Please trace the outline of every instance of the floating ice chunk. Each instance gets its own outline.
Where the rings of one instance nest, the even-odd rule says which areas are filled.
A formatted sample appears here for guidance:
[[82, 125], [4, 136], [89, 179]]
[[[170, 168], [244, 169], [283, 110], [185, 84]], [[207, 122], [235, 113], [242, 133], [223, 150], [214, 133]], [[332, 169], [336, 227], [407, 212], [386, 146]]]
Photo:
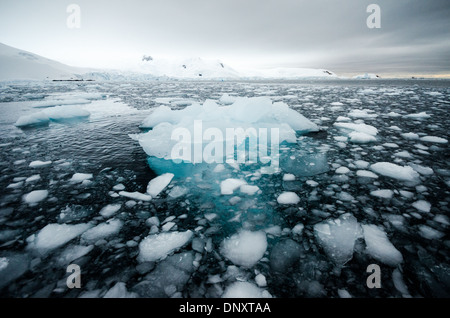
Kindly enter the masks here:
[[42, 112], [39, 112], [34, 114], [28, 115], [26, 115], [19, 117], [15, 124], [15, 126], [20, 127], [29, 127], [47, 125], [49, 124], [50, 120], [48, 116]]
[[392, 163], [386, 162], [379, 162], [371, 165], [370, 168], [371, 170], [378, 174], [399, 180], [404, 181], [410, 181], [414, 182], [418, 180], [419, 174], [412, 168], [408, 166], [404, 167]]
[[349, 117], [358, 118], [375, 118], [379, 116], [370, 112], [374, 112], [372, 110], [364, 109], [353, 109], [348, 115]]
[[122, 282], [117, 282], [113, 287], [109, 289], [105, 295], [104, 294], [103, 298], [136, 298], [138, 295], [136, 293], [130, 292], [127, 291], [126, 284]]
[[188, 188], [180, 186], [176, 186], [172, 188], [168, 194], [169, 196], [170, 197], [176, 199], [174, 198], [178, 198], [184, 195], [188, 192]]
[[126, 197], [140, 201], [149, 201], [153, 198], [149, 195], [138, 192], [132, 192], [120, 191], [118, 195]]
[[351, 130], [367, 134], [367, 135], [376, 136], [378, 132], [377, 128], [374, 127], [370, 125], [365, 124], [345, 123], [335, 123], [334, 126], [340, 128]]
[[58, 263], [62, 265], [67, 265], [71, 263], [73, 261], [88, 254], [89, 252], [93, 250], [94, 246], [94, 245], [85, 246], [77, 245], [72, 245], [74, 246], [69, 246], [62, 252], [58, 258]]
[[337, 121], [349, 121], [352, 120], [348, 117], [342, 116], [338, 116], [336, 120]]
[[351, 170], [346, 167], [342, 167], [344, 166], [340, 167], [337, 169], [336, 169], [335, 173], [340, 174], [346, 174], [350, 172], [350, 171]]
[[266, 291], [249, 282], [234, 282], [226, 288], [224, 294], [223, 292], [222, 298], [271, 298], [271, 295]]
[[253, 195], [259, 191], [261, 189], [257, 186], [244, 184], [240, 186], [240, 192], [249, 195]]
[[419, 200], [415, 202], [411, 205], [419, 211], [425, 213], [429, 213], [431, 209], [431, 204], [427, 201], [423, 200]]
[[398, 148], [399, 146], [397, 144], [393, 143], [384, 143], [382, 146], [390, 148]]
[[410, 163], [409, 165], [417, 172], [422, 175], [430, 175], [434, 174], [434, 172], [432, 168], [424, 166], [418, 165], [419, 164]]
[[399, 193], [404, 197], [410, 199], [413, 197], [414, 197], [414, 193], [410, 192], [411, 191], [400, 190]]
[[76, 106], [57, 106], [52, 108], [46, 109], [42, 112], [47, 115], [50, 120], [54, 120], [55, 121], [72, 119], [89, 117], [90, 116], [90, 112], [86, 110], [80, 108]]
[[405, 133], [401, 134], [402, 137], [409, 140], [415, 140], [419, 139], [419, 135], [411, 132], [407, 133]]
[[402, 274], [398, 268], [397, 268], [393, 271], [392, 276], [392, 278], [394, 286], [402, 295], [404, 297], [410, 297], [410, 295], [407, 287], [403, 280]]
[[394, 267], [404, 261], [402, 255], [389, 240], [385, 231], [381, 228], [375, 225], [362, 225], [365, 240], [366, 244], [366, 251], [370, 256], [379, 261], [390, 266]]
[[148, 183], [147, 190], [146, 192], [153, 197], [153, 198], [158, 196], [168, 185], [170, 183], [174, 176], [174, 174], [170, 173], [166, 173], [164, 174], [159, 176], [153, 179]]
[[361, 229], [355, 217], [349, 213], [342, 215], [337, 219], [330, 219], [315, 225], [314, 230], [315, 236], [318, 242], [322, 247], [327, 255], [338, 265], [343, 265], [352, 259], [355, 242], [361, 235]]
[[187, 244], [192, 238], [193, 232], [189, 230], [185, 232], [166, 232], [159, 234], [155, 234], [147, 236], [139, 245], [139, 251], [138, 261], [141, 262], [156, 261], [161, 260], [167, 257], [167, 255], [181, 248]]
[[354, 160], [354, 165], [359, 169], [365, 169], [369, 167], [369, 162], [362, 160], [356, 160], [355, 162]]
[[118, 184], [112, 187], [114, 188], [111, 188], [115, 191], [120, 191], [125, 190], [125, 186], [124, 185], [120, 183], [121, 184]]
[[24, 195], [23, 198], [24, 201], [29, 204], [34, 204], [39, 202], [47, 198], [48, 194], [49, 194], [47, 190], [36, 190]]
[[300, 202], [300, 199], [298, 195], [294, 192], [282, 192], [277, 198], [277, 202], [280, 204], [296, 204]]
[[346, 290], [344, 289], [338, 289], [337, 291], [340, 298], [352, 298], [351, 294]]
[[347, 192], [343, 191], [341, 192], [337, 195], [337, 197], [338, 199], [345, 202], [348, 201], [353, 201], [354, 199], [354, 197], [350, 194]]
[[370, 171], [366, 170], [357, 170], [356, 175], [359, 177], [363, 177], [377, 179], [378, 177], [379, 176], [374, 173]]
[[223, 255], [232, 262], [237, 265], [249, 268], [254, 266], [263, 256], [267, 248], [267, 244], [266, 233], [262, 231], [252, 232], [247, 230], [243, 230], [226, 239], [222, 242], [220, 247], [222, 256]]
[[387, 128], [395, 131], [401, 131], [402, 129], [397, 126], [394, 125]]
[[121, 206], [121, 204], [109, 204], [101, 209], [99, 213], [104, 217], [106, 218], [110, 217], [120, 210]]
[[46, 162], [38, 160], [36, 161], [34, 161], [29, 164], [29, 167], [34, 168], [39, 168], [51, 165], [52, 163], [52, 161], [44, 161]]
[[449, 218], [447, 216], [440, 214], [436, 215], [433, 219], [434, 221], [442, 224], [445, 225], [449, 226], [450, 224]]
[[392, 117], [399, 117], [402, 116], [398, 113], [396, 112], [392, 112], [392, 111], [388, 113], [387, 116]]
[[283, 181], [293, 181], [297, 178], [294, 177], [296, 176], [292, 174], [287, 173], [289, 174], [284, 174], [283, 177]]
[[40, 180], [41, 178], [39, 174], [35, 174], [37, 175], [33, 175], [27, 178], [25, 181], [25, 182], [29, 183], [27, 182], [32, 182]]
[[313, 180], [307, 180], [305, 183], [310, 186], [312, 187], [316, 187], [320, 184], [319, 183]]
[[379, 190], [371, 191], [370, 194], [371, 196], [380, 197], [378, 198], [391, 199], [393, 196], [393, 191], [388, 189], [381, 189], [383, 190]]
[[92, 228], [88, 230], [81, 235], [81, 240], [89, 244], [108, 237], [118, 233], [123, 225], [123, 221], [116, 219], [111, 219]]
[[349, 134], [350, 140], [350, 142], [361, 144], [373, 142], [376, 142], [377, 140], [375, 137], [366, 133], [354, 131]]
[[70, 180], [70, 182], [76, 183], [80, 183], [86, 180], [92, 179], [93, 178], [93, 174], [79, 173], [75, 173]]
[[303, 231], [304, 227], [305, 226], [301, 223], [300, 223], [296, 225], [295, 225], [293, 229], [292, 228], [292, 233], [296, 235], [301, 235]]
[[425, 136], [420, 138], [420, 140], [424, 142], [437, 143], [445, 144], [448, 143], [448, 140], [444, 138], [435, 136]]
[[83, 223], [81, 224], [72, 225], [64, 224], [49, 224], [39, 231], [39, 233], [28, 238], [28, 248], [35, 249], [41, 254], [45, 254], [51, 250], [55, 249], [65, 244], [75, 238], [79, 236], [93, 226], [90, 224]]
[[224, 195], [232, 195], [235, 190], [239, 188], [243, 185], [247, 184], [246, 181], [239, 179], [234, 179], [230, 178], [225, 180], [220, 183], [221, 194]]
[[236, 101], [237, 97], [228, 95], [226, 92], [225, 94], [223, 94], [219, 100], [220, 103], [224, 105], [230, 105], [232, 104]]
[[413, 158], [413, 156], [407, 151], [400, 151], [402, 152], [398, 152], [394, 153], [394, 156], [402, 158], [409, 159]]
[[423, 237], [430, 240], [435, 239], [440, 239], [445, 236], [445, 234], [439, 231], [434, 229], [427, 225], [420, 225], [419, 228], [419, 234]]
[[430, 115], [425, 112], [419, 112], [421, 113], [409, 114], [404, 116], [405, 118], [418, 119], [418, 120], [422, 119], [426, 119], [431, 117], [431, 115]]
[[266, 277], [262, 274], [261, 273], [255, 276], [255, 280], [256, 284], [260, 287], [266, 287], [267, 285]]

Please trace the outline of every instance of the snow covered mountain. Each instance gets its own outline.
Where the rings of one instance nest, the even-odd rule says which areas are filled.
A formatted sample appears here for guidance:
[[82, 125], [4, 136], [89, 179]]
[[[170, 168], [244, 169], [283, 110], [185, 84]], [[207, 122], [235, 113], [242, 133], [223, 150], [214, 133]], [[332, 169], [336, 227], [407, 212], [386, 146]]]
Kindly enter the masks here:
[[0, 81], [17, 80], [48, 80], [75, 79], [80, 78], [79, 74], [87, 73], [87, 69], [72, 67], [44, 57], [25, 51], [8, 46], [4, 44], [0, 43]]
[[145, 56], [128, 70], [106, 70], [72, 67], [50, 59], [0, 43], [0, 81], [31, 80], [88, 80], [143, 80], [166, 79], [209, 79], [213, 80], [234, 79], [293, 79], [316, 78], [338, 78], [336, 74], [323, 69], [293, 68], [279, 68], [260, 70], [236, 70], [218, 60], [210, 60], [199, 58], [192, 58], [181, 60], [170, 60]]

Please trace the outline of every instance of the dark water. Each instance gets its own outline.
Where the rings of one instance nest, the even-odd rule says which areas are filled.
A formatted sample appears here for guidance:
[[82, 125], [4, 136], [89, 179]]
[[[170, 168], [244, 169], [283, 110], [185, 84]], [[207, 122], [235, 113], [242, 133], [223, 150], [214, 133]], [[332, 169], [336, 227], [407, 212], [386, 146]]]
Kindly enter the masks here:
[[[448, 224], [436, 220], [436, 216], [448, 221], [450, 196], [450, 168], [448, 144], [427, 143], [403, 139], [399, 134], [411, 132], [449, 139], [450, 82], [417, 80], [375, 81], [229, 82], [161, 82], [78, 84], [12, 84], [0, 86], [0, 185], [3, 190], [0, 196], [0, 256], [18, 264], [16, 270], [4, 277], [0, 271], [0, 295], [4, 297], [77, 297], [91, 291], [91, 296], [101, 296], [119, 281], [125, 283], [127, 288], [145, 297], [220, 297], [223, 289], [238, 279], [254, 282], [255, 272], [262, 273], [267, 279], [267, 292], [276, 297], [338, 297], [338, 290], [344, 289], [356, 297], [402, 297], [392, 278], [395, 270], [399, 271], [412, 297], [449, 297], [450, 281]], [[291, 169], [300, 176], [295, 182], [283, 182], [279, 176], [263, 176], [258, 184], [264, 194], [231, 206], [226, 198], [216, 195], [218, 186], [210, 181], [212, 177], [208, 169], [200, 169], [191, 181], [174, 183], [190, 189], [188, 196], [173, 200], [164, 195], [149, 202], [133, 202], [123, 197], [111, 196], [113, 186], [122, 182], [128, 192], [145, 192], [147, 182], [157, 175], [148, 165], [147, 156], [138, 143], [127, 135], [141, 132], [139, 126], [151, 109], [167, 102], [174, 109], [179, 109], [192, 102], [220, 98], [224, 92], [238, 96], [268, 96], [277, 101], [283, 101], [319, 125], [324, 132], [307, 136], [296, 147], [311, 154], [326, 153], [327, 169], [311, 176], [301, 175], [301, 163]], [[383, 289], [369, 289], [365, 286], [367, 265], [376, 262], [364, 252], [364, 240], [358, 239], [352, 259], [338, 270], [315, 239], [313, 226], [329, 218], [337, 218], [344, 212], [353, 214], [361, 224], [375, 224], [383, 227], [393, 245], [402, 253], [404, 262], [397, 268], [382, 265]], [[97, 211], [110, 203], [122, 203], [122, 208], [116, 217], [125, 223], [119, 233], [95, 243], [91, 251], [75, 261], [83, 270], [83, 289], [66, 288], [66, 265], [58, 261], [63, 250], [76, 243], [77, 239], [41, 257], [27, 248], [27, 238], [51, 223], [73, 224], [104, 221]], [[176, 216], [175, 222], [177, 231], [194, 230], [196, 238], [213, 246], [201, 253], [189, 244], [181, 251], [196, 256], [197, 267], [183, 270], [166, 271], [167, 261], [149, 265], [144, 271], [136, 259], [139, 252], [138, 243], [150, 233], [146, 219], [155, 215], [161, 221], [170, 216]], [[76, 96], [85, 92], [98, 92], [108, 95], [106, 99], [82, 106], [93, 113], [89, 119], [66, 122], [51, 122], [49, 126], [20, 129], [13, 125], [20, 116], [40, 111], [32, 108], [34, 102], [59, 96]], [[423, 188], [401, 183], [394, 179], [380, 178], [375, 183], [353, 176], [343, 178], [333, 172], [339, 166], [347, 166], [357, 159], [373, 163], [382, 161], [397, 162], [396, 151], [407, 151], [413, 156], [397, 164], [416, 163], [433, 169], [434, 174], [420, 177]], [[252, 269], [239, 268], [235, 274], [230, 262], [221, 255], [219, 247], [222, 240], [242, 228], [260, 230], [271, 226], [279, 226], [280, 233], [268, 234], [268, 247], [264, 258]], [[378, 118], [360, 118], [380, 131], [375, 144], [347, 144], [343, 148], [334, 137], [343, 135], [333, 124], [338, 116], [347, 116], [352, 109], [370, 109]], [[276, 204], [276, 196], [282, 191], [295, 191], [302, 200], [296, 207], [282, 207]], [[413, 192], [413, 199], [408, 199], [396, 193], [392, 200], [382, 200], [371, 197], [369, 192], [378, 189]], [[38, 189], [48, 189], [49, 197], [34, 207], [23, 202], [22, 195]], [[419, 225], [427, 225], [445, 235], [439, 239], [428, 239], [418, 234]], [[94, 176], [90, 183], [84, 185], [68, 182], [74, 173], [90, 173]], [[429, 214], [420, 214], [410, 204], [418, 199], [428, 201], [433, 206]], [[426, 112], [432, 117], [418, 120], [387, 116], [390, 111], [403, 115]], [[166, 276], [181, 274], [187, 277], [175, 282], [175, 291], [169, 292], [159, 285], [171, 285]], [[145, 294], [133, 287], [143, 281], [153, 281], [156, 287]], [[50, 166], [30, 169], [29, 163], [36, 160], [53, 161]], [[300, 222], [306, 227], [300, 237], [287, 231]], [[338, 199], [341, 192], [349, 193], [355, 200], [347, 202]], [[39, 174], [40, 179], [32, 183], [19, 179]], [[305, 185], [306, 180], [315, 180], [319, 184], [316, 189]], [[207, 279], [215, 274], [221, 277], [220, 282], [213, 284]], [[280, 259], [282, 273], [273, 265], [275, 257]], [[393, 215], [402, 218], [402, 225], [396, 228]], [[215, 220], [204, 219], [208, 213], [219, 214]], [[238, 222], [228, 222], [237, 213], [241, 216]], [[343, 107], [329, 107], [334, 102], [343, 102]], [[386, 143], [395, 143], [399, 147], [380, 146]], [[8, 185], [21, 182], [21, 186], [13, 189]], [[401, 131], [392, 130], [396, 125]]]

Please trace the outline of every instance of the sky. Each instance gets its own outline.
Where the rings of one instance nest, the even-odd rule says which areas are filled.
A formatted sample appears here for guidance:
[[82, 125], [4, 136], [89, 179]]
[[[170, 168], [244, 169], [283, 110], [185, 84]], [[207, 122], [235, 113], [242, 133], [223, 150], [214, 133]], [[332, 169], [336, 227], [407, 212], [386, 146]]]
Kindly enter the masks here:
[[[105, 68], [126, 68], [139, 60], [144, 54], [156, 57], [176, 58], [199, 57], [210, 59], [219, 59], [235, 69], [246, 68], [298, 67], [329, 69], [339, 75], [349, 76], [368, 72], [387, 77], [423, 76], [450, 77], [450, 0], [236, 0], [0, 0], [0, 42], [21, 49], [26, 50], [74, 66]], [[366, 10], [368, 5], [373, 3], [380, 7], [380, 28], [368, 28], [366, 21], [370, 14]], [[80, 28], [68, 28], [67, 21], [69, 14], [66, 8], [71, 4], [77, 4], [80, 9]]]

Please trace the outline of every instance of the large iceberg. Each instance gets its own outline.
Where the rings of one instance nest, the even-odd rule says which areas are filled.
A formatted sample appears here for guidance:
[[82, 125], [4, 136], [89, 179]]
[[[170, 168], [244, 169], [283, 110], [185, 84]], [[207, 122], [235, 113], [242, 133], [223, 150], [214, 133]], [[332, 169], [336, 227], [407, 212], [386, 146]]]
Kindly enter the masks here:
[[[318, 126], [284, 103], [280, 102], [273, 103], [269, 98], [261, 97], [248, 98], [242, 97], [237, 99], [232, 105], [222, 106], [211, 100], [206, 100], [202, 105], [195, 103], [180, 110], [174, 110], [164, 105], [157, 108], [144, 120], [141, 128], [152, 129], [146, 133], [130, 136], [138, 141], [144, 150], [149, 156], [171, 160], [183, 161], [189, 163], [211, 162], [221, 163], [227, 160], [245, 160], [245, 151], [248, 143], [249, 162], [256, 162], [255, 158], [267, 159], [268, 151], [273, 152], [277, 150], [272, 146], [281, 144], [282, 142], [297, 143], [297, 133], [303, 133], [318, 131]], [[235, 150], [239, 151], [234, 159]], [[227, 145], [232, 145], [231, 149]]]

